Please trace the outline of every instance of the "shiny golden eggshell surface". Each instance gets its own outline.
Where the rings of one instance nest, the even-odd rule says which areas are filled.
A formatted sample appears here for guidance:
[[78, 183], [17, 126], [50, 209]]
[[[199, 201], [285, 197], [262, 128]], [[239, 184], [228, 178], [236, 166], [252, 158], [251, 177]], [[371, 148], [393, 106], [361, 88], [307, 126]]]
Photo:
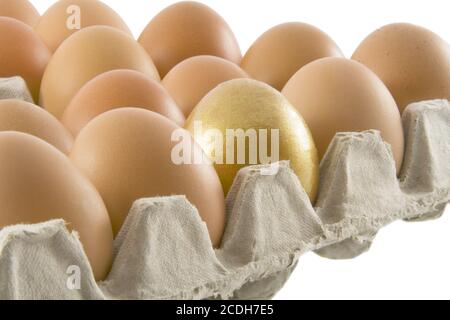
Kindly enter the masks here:
[[68, 229], [77, 231], [93, 270], [96, 281], [104, 280], [109, 272], [112, 261], [112, 232], [111, 223], [104, 204], [98, 193], [89, 181], [78, 172], [67, 157], [49, 144], [37, 138], [27, 134], [15, 132], [0, 132], [0, 228], [20, 224], [33, 224], [46, 222], [55, 219], [64, 219], [68, 224]]
[[[221, 149], [224, 154], [222, 163], [215, 162], [215, 167], [221, 180], [224, 189], [227, 194], [239, 169], [255, 164], [250, 162], [250, 142], [245, 143], [245, 163], [240, 165], [237, 157], [237, 140], [234, 144], [234, 148], [226, 142], [227, 130], [256, 130], [257, 134], [264, 133], [268, 141], [272, 141], [272, 132], [278, 131], [279, 139], [278, 143], [279, 149], [278, 160], [289, 160], [291, 167], [299, 178], [310, 199], [314, 201], [317, 194], [319, 165], [316, 148], [310, 132], [302, 117], [288, 101], [277, 91], [268, 85], [258, 81], [249, 79], [237, 79], [223, 83], [211, 91], [197, 106], [187, 121], [185, 128], [189, 131], [211, 159], [215, 159], [217, 154], [217, 140], [212, 144], [208, 136], [210, 132], [218, 130], [222, 137]], [[267, 150], [263, 150], [258, 140], [258, 153], [264, 152], [270, 157], [272, 148], [269, 142], [267, 146]], [[231, 164], [224, 159], [232, 152], [236, 155]], [[201, 133], [195, 129], [198, 125], [202, 126]], [[262, 163], [259, 156], [258, 163]]]
[[195, 107], [205, 95], [219, 84], [233, 79], [244, 78], [248, 78], [248, 76], [240, 67], [233, 63], [222, 58], [211, 56], [197, 56], [185, 60], [173, 68], [162, 81], [163, 86], [167, 89], [176, 102], [183, 111], [187, 118]]
[[113, 27], [125, 32], [131, 35], [131, 32], [120, 16], [108, 6], [101, 2], [96, 0], [59, 0], [44, 13], [34, 28], [53, 53], [58, 48], [64, 40], [74, 33], [86, 27], [97, 25], [103, 25]]
[[424, 28], [415, 25], [403, 23], [397, 23], [382, 27], [367, 37], [356, 50], [352, 58], [362, 63], [376, 73], [389, 89], [396, 100], [401, 112], [411, 103], [427, 100], [438, 99], [450, 99], [450, 45], [436, 34]]
[[225, 226], [225, 203], [224, 194], [218, 176], [211, 164], [178, 164], [174, 159], [172, 153], [178, 143], [171, 141], [175, 132], [183, 133], [188, 142], [193, 147], [193, 151], [202, 152], [199, 146], [194, 143], [189, 133], [161, 115], [147, 110], [134, 108], [122, 108], [107, 112], [95, 118], [81, 131], [75, 142], [71, 156], [73, 162], [93, 183], [102, 196], [110, 214], [115, 235], [118, 233], [132, 206], [135, 201], [142, 198], [178, 195], [185, 195], [190, 202], [197, 208], [202, 219], [206, 222], [212, 242], [215, 247], [219, 247]]
[[39, 138], [51, 144], [65, 154], [69, 153], [73, 144], [73, 138], [66, 128], [52, 115], [38, 106], [24, 101], [6, 99], [8, 100], [0, 100], [0, 132], [5, 131], [16, 131], [30, 134]]
[[308, 24], [297, 22], [292, 22], [276, 26], [266, 32], [252, 45], [243, 58], [241, 66], [252, 78], [265, 82], [277, 89], [281, 90], [290, 78], [303, 66], [315, 60], [326, 57], [343, 57], [342, 52], [336, 44], [327, 34], [315, 27]]
[[242, 55], [238, 43], [231, 29], [221, 16], [207, 6], [198, 2], [188, 1], [184, 1], [175, 4], [165, 9], [154, 18], [149, 23], [140, 36], [139, 41], [149, 53], [153, 59], [162, 77], [164, 77], [175, 65], [188, 58], [200, 55], [211, 55], [221, 57], [237, 64], [241, 63]]
[[379, 130], [384, 140], [390, 144], [396, 163], [398, 173], [402, 166], [404, 150], [404, 137], [401, 117], [394, 99], [387, 88], [375, 74], [366, 67], [358, 62], [342, 58], [325, 58], [313, 62], [302, 68], [292, 77], [283, 90], [283, 93], [302, 115], [310, 128], [318, 149], [321, 159], [325, 154], [329, 145], [336, 134], [342, 132], [358, 132], [368, 130]]
[[0, 17], [0, 77], [5, 77], [21, 76], [26, 82], [34, 100], [37, 101], [39, 96], [39, 89], [45, 69], [51, 57], [51, 53], [47, 47], [30, 26], [18, 20], [7, 17]]
[[60, 119], [69, 103], [78, 91], [90, 80], [102, 73], [118, 69], [129, 69], [141, 72], [158, 81], [160, 80], [159, 75], [151, 59], [144, 49], [129, 35], [111, 27], [103, 26], [92, 26], [75, 33], [64, 42], [53, 55], [43, 76], [41, 88], [40, 105]]
[[114, 70], [102, 74], [96, 77], [85, 84], [75, 96], [65, 111], [62, 118], [62, 122], [72, 133], [76, 137], [81, 130], [87, 123], [100, 114], [113, 109], [124, 107], [138, 107], [150, 110], [158, 113], [173, 121], [179, 125], [183, 125], [185, 121], [185, 117], [174, 101], [160, 83], [139, 72], [132, 70]]
[[25, 23], [31, 27], [34, 27], [38, 21], [40, 17], [39, 13], [29, 0], [0, 0], [0, 16], [4, 16], [9, 17], [16, 19]]

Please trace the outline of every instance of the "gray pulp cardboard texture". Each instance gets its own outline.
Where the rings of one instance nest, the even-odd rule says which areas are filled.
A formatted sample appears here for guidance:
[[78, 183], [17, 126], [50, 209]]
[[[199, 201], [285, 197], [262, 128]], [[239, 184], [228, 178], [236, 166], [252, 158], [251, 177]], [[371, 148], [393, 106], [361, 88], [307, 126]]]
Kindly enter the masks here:
[[28, 89], [26, 82], [20, 77], [13, 77], [11, 78], [0, 78], [0, 99], [16, 99], [23, 100], [27, 102], [33, 103], [33, 99]]

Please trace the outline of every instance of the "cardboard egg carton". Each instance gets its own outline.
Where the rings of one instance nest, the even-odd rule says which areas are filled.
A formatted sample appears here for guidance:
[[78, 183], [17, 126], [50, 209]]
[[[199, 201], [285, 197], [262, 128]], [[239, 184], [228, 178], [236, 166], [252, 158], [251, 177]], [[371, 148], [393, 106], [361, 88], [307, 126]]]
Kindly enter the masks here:
[[0, 99], [16, 99], [23, 100], [27, 102], [34, 103], [29, 90], [25, 81], [21, 77], [15, 76], [17, 77], [5, 78], [0, 78]]
[[114, 244], [114, 261], [112, 269], [106, 281], [99, 283], [95, 282], [90, 266], [76, 233], [68, 233], [63, 220], [51, 221], [36, 225], [23, 225], [7, 227], [0, 231], [0, 299], [267, 299], [272, 297], [282, 288], [304, 253], [314, 250], [322, 256], [335, 259], [353, 258], [368, 250], [378, 231], [383, 227], [397, 220], [418, 220], [435, 219], [442, 215], [450, 198], [450, 103], [444, 99], [411, 104], [403, 115], [406, 141], [405, 159], [402, 173], [398, 179], [391, 149], [376, 131], [337, 134], [321, 164], [321, 176], [318, 199], [314, 208], [296, 176], [291, 170], [288, 162], [281, 162], [276, 175], [263, 175], [270, 166], [252, 166], [240, 171], [227, 198], [227, 225], [221, 249], [214, 250], [210, 242], [206, 225], [202, 222], [196, 209], [182, 196], [137, 200]]

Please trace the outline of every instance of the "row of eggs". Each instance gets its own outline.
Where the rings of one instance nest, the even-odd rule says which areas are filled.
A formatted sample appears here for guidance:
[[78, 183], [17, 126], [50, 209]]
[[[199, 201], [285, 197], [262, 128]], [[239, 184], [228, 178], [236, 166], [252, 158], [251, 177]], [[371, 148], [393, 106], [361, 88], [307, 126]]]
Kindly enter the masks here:
[[[197, 120], [207, 127], [221, 130], [261, 128], [280, 130], [280, 160], [288, 160], [313, 202], [317, 196], [319, 162], [336, 132], [378, 129], [391, 146], [398, 173], [402, 165], [404, 142], [401, 113], [409, 103], [427, 99], [450, 98], [450, 49], [446, 42], [428, 30], [408, 24], [393, 24], [377, 30], [362, 43], [351, 60], [345, 58], [334, 41], [317, 28], [303, 23], [289, 23], [276, 26], [262, 35], [242, 58], [236, 38], [224, 20], [207, 6], [193, 2], [181, 2], [166, 9], [153, 19], [136, 42], [131, 36], [128, 27], [116, 13], [98, 0], [59, 0], [41, 18], [27, 0], [0, 0], [0, 17], [0, 29], [0, 77], [21, 76], [25, 79], [35, 100], [42, 108], [29, 103], [13, 100], [0, 101], [0, 221], [0, 227], [24, 222], [35, 223], [63, 216], [79, 234], [97, 280], [105, 279], [111, 264], [112, 239], [119, 231], [133, 202], [144, 197], [184, 194], [196, 207], [208, 227], [213, 245], [219, 247], [225, 226], [225, 197], [238, 170], [245, 165], [175, 165], [171, 159], [173, 131], [183, 127], [192, 133]], [[73, 5], [80, 7], [82, 30], [69, 30], [67, 26], [68, 8]], [[193, 146], [212, 157], [208, 146], [199, 139]]]

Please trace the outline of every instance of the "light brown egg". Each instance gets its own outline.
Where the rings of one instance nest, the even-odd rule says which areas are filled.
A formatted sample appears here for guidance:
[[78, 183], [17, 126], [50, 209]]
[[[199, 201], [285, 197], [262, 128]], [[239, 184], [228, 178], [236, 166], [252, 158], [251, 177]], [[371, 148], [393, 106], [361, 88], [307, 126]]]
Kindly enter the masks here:
[[211, 56], [196, 56], [183, 61], [176, 66], [167, 74], [162, 83], [184, 113], [187, 118], [192, 111], [204, 96], [218, 85], [229, 80], [241, 78], [248, 78], [248, 76], [240, 67], [233, 63], [222, 58]]
[[424, 28], [410, 24], [396, 23], [384, 27], [376, 31], [367, 37], [356, 50], [352, 58], [362, 63], [374, 71], [390, 90], [396, 100], [401, 112], [411, 103], [433, 99], [450, 99], [450, 45], [436, 34]]
[[84, 84], [98, 75], [105, 72], [118, 69], [129, 69], [139, 71], [156, 80], [160, 80], [159, 75], [151, 59], [144, 49], [130, 36], [116, 29], [105, 26], [94, 26], [83, 29], [74, 34], [62, 44], [54, 54], [50, 61], [42, 79], [40, 105], [60, 119], [71, 100]]
[[64, 40], [74, 33], [86, 27], [97, 25], [103, 25], [113, 27], [125, 32], [131, 35], [131, 32], [126, 24], [118, 14], [108, 6], [101, 2], [96, 0], [59, 0], [44, 13], [35, 28], [35, 29], [53, 53], [59, 47]]
[[73, 144], [73, 139], [68, 131], [56, 118], [46, 111], [36, 105], [20, 100], [11, 100], [0, 100], [0, 132], [5, 131], [16, 131], [30, 134], [39, 138], [51, 144], [65, 154], [69, 153]]
[[167, 8], [157, 15], [148, 25], [140, 36], [139, 41], [149, 53], [153, 59], [162, 77], [164, 77], [175, 65], [188, 58], [199, 55], [211, 55], [221, 57], [231, 61], [237, 64], [241, 62], [242, 55], [237, 41], [233, 33], [228, 25], [223, 18], [210, 8], [203, 4], [190, 1], [183, 1], [175, 4]]
[[64, 219], [68, 224], [69, 229], [77, 231], [93, 270], [96, 280], [104, 280], [110, 269], [112, 261], [112, 232], [111, 223], [104, 204], [98, 193], [89, 181], [79, 173], [67, 157], [49, 144], [37, 138], [27, 134], [16, 132], [0, 132], [0, 228], [18, 224], [34, 224], [56, 219]]
[[177, 195], [186, 195], [187, 199], [198, 209], [200, 215], [207, 225], [214, 246], [219, 247], [225, 224], [225, 208], [223, 191], [217, 174], [212, 165], [202, 164], [188, 164], [176, 165], [172, 153], [178, 142], [172, 142], [172, 134], [178, 132], [183, 134], [185, 139], [192, 145], [195, 152], [201, 152], [200, 147], [193, 143], [189, 133], [180, 128], [171, 121], [156, 113], [147, 110], [134, 108], [121, 108], [104, 113], [93, 120], [81, 131], [75, 143], [71, 156], [73, 162], [93, 183], [102, 196], [110, 214], [115, 234], [119, 231], [132, 206], [133, 202], [141, 198]]
[[295, 22], [278, 25], [264, 33], [250, 48], [242, 60], [241, 67], [253, 78], [267, 83], [280, 91], [287, 82], [301, 67], [315, 60], [326, 57], [343, 57], [342, 52], [333, 40], [326, 34], [317, 28], [308, 24]]
[[185, 118], [181, 111], [162, 85], [154, 80], [139, 72], [131, 70], [114, 70], [102, 74], [96, 77], [84, 85], [75, 96], [65, 111], [62, 118], [62, 122], [71, 132], [76, 137], [84, 126], [95, 117], [107, 111], [118, 108], [125, 107], [137, 107], [147, 109], [158, 113], [164, 116], [181, 126], [185, 123]]
[[33, 5], [27, 0], [0, 0], [0, 16], [10, 17], [16, 19], [25, 23], [31, 27], [34, 27], [38, 21], [40, 17], [39, 13]]
[[51, 57], [51, 53], [33, 29], [24, 23], [12, 18], [4, 17], [0, 17], [0, 77], [4, 77], [21, 76], [26, 82], [35, 101], [38, 101], [40, 83], [45, 69]]
[[212, 160], [219, 175], [224, 191], [228, 193], [239, 170], [248, 166], [266, 163], [276, 163], [282, 160], [290, 161], [291, 168], [296, 173], [311, 201], [315, 201], [318, 186], [319, 166], [317, 151], [309, 129], [301, 116], [282, 94], [266, 84], [252, 79], [234, 79], [219, 85], [203, 98], [187, 120], [185, 127]]
[[391, 145], [398, 172], [402, 165], [404, 150], [404, 138], [401, 117], [395, 101], [389, 91], [377, 76], [362, 64], [354, 61], [342, 58], [324, 58], [311, 63], [299, 70], [289, 81], [282, 92], [302, 115], [310, 128], [321, 158], [323, 157], [336, 133], [343, 132], [358, 132], [368, 130], [379, 130], [384, 140]]

